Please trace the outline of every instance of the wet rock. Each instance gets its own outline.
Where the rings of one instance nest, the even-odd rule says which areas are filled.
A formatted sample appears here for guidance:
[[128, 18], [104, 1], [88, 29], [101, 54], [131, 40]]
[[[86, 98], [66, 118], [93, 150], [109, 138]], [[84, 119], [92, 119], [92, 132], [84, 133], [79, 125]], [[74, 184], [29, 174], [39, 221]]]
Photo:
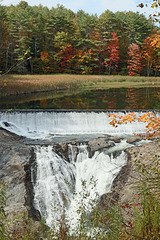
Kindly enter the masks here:
[[108, 138], [112, 141], [116, 143], [120, 143], [121, 141], [121, 139], [119, 137], [111, 136]]
[[[112, 137], [112, 136], [107, 135], [104, 137], [98, 137], [93, 139], [89, 141], [80, 140], [82, 141], [76, 140], [78, 141], [65, 142], [61, 142], [57, 144], [54, 144], [54, 150], [56, 153], [62, 157], [63, 157], [68, 161], [70, 162], [71, 161], [71, 157], [74, 159], [72, 159], [73, 161], [75, 160], [77, 155], [79, 152], [78, 146], [83, 143], [84, 145], [85, 143], [88, 147], [89, 156], [90, 158], [93, 157], [93, 156], [96, 151], [100, 151], [105, 148], [109, 148], [115, 146], [115, 143], [119, 143], [121, 141], [120, 138], [116, 137]], [[74, 148], [74, 156], [72, 156], [72, 148]], [[71, 145], [71, 147], [68, 146]]]
[[[73, 141], [68, 143], [66, 142], [61, 142], [57, 144], [54, 144], [53, 149], [54, 147], [54, 150], [59, 156], [63, 158], [67, 161], [69, 162], [74, 161], [76, 161], [77, 153], [78, 155], [79, 151], [78, 147], [79, 143], [78, 141], [76, 142], [77, 141]], [[74, 155], [73, 157], [72, 148], [74, 148]]]
[[114, 151], [112, 154], [114, 159], [115, 158], [116, 158], [120, 156], [122, 152], [123, 151]]
[[138, 136], [132, 136], [126, 139], [128, 140], [126, 142], [130, 144], [133, 144], [142, 140], [142, 137]]
[[9, 127], [11, 125], [7, 122], [3, 122], [3, 124], [7, 127]]
[[66, 158], [64, 159], [68, 160], [68, 147], [67, 143], [63, 142], [58, 143], [60, 144], [55, 144], [53, 147], [55, 152], [60, 156], [63, 158]]
[[109, 148], [114, 146], [116, 144], [112, 141], [110, 141], [108, 137], [106, 138], [100, 138], [94, 139], [88, 142], [89, 154], [90, 159], [93, 155], [94, 155], [95, 151], [99, 151], [105, 148]]

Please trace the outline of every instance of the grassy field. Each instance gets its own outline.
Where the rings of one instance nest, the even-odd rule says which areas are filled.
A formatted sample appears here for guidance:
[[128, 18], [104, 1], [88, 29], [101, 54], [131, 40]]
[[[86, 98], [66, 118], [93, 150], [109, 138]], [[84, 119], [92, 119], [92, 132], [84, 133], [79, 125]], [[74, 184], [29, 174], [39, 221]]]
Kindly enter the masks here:
[[142, 77], [138, 76], [134, 77], [113, 75], [108, 76], [100, 75], [83, 75], [58, 74], [54, 75], [10, 75], [0, 76], [0, 96], [14, 95], [26, 93], [41, 92], [45, 91], [64, 90], [71, 89], [69, 90], [79, 89], [83, 90], [102, 89], [112, 88], [129, 87], [152, 87], [150, 86], [156, 87], [160, 87], [160, 77]]

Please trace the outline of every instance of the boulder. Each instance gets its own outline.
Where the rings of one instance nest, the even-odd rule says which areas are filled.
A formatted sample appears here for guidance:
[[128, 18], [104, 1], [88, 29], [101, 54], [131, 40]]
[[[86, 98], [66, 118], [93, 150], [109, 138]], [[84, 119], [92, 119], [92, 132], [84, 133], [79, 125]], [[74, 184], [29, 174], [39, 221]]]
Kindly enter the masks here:
[[142, 137], [138, 136], [132, 136], [126, 139], [128, 140], [126, 142], [130, 144], [133, 144], [142, 140]]
[[88, 142], [89, 154], [90, 159], [93, 155], [94, 155], [95, 151], [99, 151], [105, 148], [109, 148], [114, 146], [116, 144], [107, 137], [107, 138], [102, 137], [104, 138], [97, 138], [92, 140]]

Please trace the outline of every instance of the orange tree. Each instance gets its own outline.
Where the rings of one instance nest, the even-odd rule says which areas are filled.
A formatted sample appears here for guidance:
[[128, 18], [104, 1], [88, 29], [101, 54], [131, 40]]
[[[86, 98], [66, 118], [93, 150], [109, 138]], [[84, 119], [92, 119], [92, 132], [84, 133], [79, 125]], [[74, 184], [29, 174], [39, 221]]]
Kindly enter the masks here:
[[153, 32], [155, 33], [151, 35], [152, 39], [151, 37], [151, 44], [154, 48], [157, 56], [155, 65], [155, 69], [153, 70], [158, 71], [160, 71], [160, 56], [159, 58], [160, 54], [160, 32], [156, 31], [158, 32]]
[[[160, 0], [152, 0], [154, 1], [149, 1], [150, 6], [151, 8], [155, 9], [155, 12], [154, 13], [149, 15], [150, 19], [152, 19], [153, 22], [160, 23], [160, 14], [159, 10], [160, 6]], [[148, 7], [148, 2], [147, 0], [146, 3], [147, 1], [146, 5], [145, 3], [140, 3], [138, 6], [142, 8], [144, 7]]]
[[127, 62], [128, 64], [127, 69], [128, 67], [128, 72], [129, 76], [139, 75], [141, 73], [142, 69], [141, 60], [142, 58], [139, 46], [137, 45], [139, 44], [133, 43], [129, 45], [128, 50], [128, 54], [129, 58]]
[[133, 112], [130, 113], [123, 116], [119, 116], [118, 114], [109, 114], [110, 120], [110, 124], [115, 127], [118, 127], [118, 125], [130, 123], [137, 121], [146, 123], [146, 135], [145, 135], [147, 139], [159, 137], [160, 135], [160, 117], [157, 116], [152, 112], [143, 113], [142, 115], [138, 116]]
[[158, 73], [160, 69], [160, 61], [159, 57], [160, 51], [160, 45], [159, 40], [160, 42], [160, 36], [159, 32], [155, 31], [146, 38], [143, 45], [142, 44], [143, 58], [143, 63], [147, 71], [147, 76], [149, 76], [151, 71], [153, 71], [153, 70]]

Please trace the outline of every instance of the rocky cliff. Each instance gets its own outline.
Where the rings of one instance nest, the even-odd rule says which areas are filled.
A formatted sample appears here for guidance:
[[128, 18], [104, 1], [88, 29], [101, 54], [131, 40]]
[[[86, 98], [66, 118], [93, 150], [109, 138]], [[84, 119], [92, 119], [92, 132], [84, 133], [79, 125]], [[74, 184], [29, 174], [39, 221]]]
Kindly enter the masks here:
[[32, 204], [32, 200], [33, 196], [31, 180], [30, 166], [32, 162], [33, 158], [33, 151], [30, 146], [26, 145], [22, 142], [20, 137], [5, 130], [0, 127], [0, 181], [6, 185], [7, 189], [7, 197], [8, 195], [7, 205], [5, 210], [7, 215], [11, 216], [22, 213], [27, 211], [33, 217], [35, 217], [35, 211]]

